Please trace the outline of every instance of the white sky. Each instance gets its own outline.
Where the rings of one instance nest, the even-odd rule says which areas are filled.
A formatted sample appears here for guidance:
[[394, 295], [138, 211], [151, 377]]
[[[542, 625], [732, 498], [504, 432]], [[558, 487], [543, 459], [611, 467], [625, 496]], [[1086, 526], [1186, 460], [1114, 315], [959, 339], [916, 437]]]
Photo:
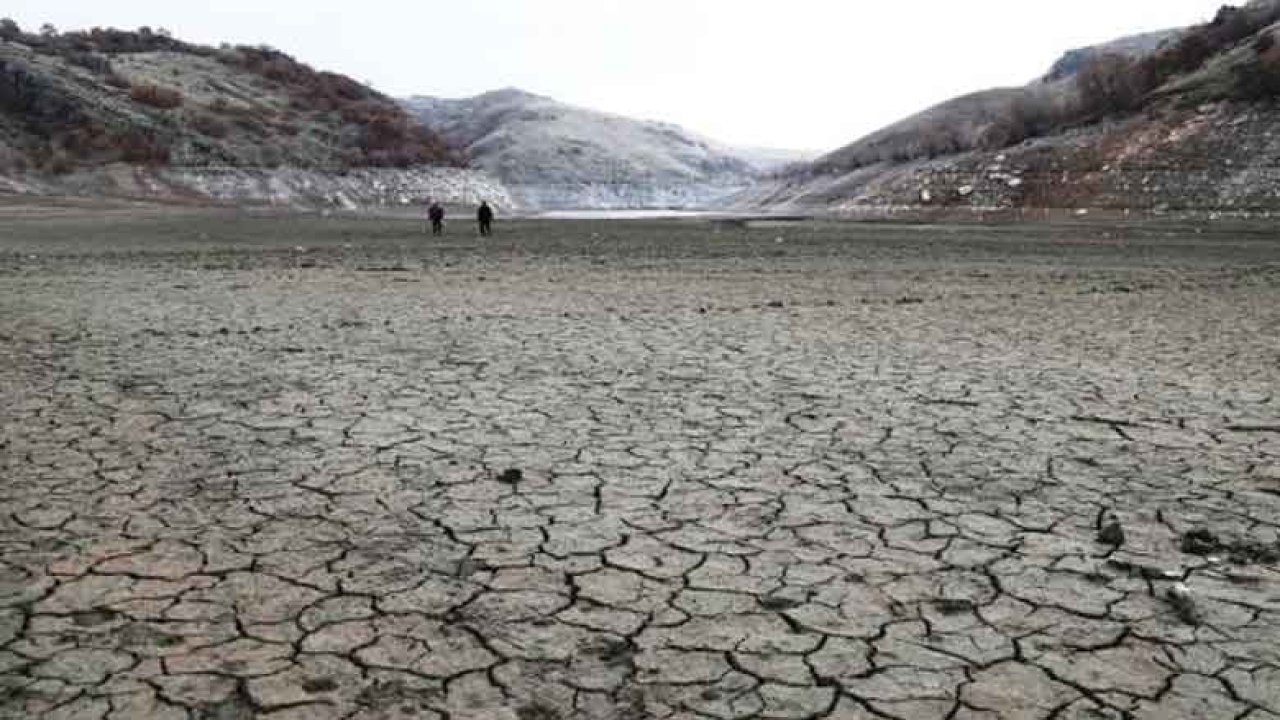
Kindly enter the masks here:
[[216, 0], [206, 3], [160, 0], [5, 0], [0, 11], [31, 31], [47, 21], [64, 30], [96, 26], [166, 28], [187, 41], [271, 44], [318, 68], [343, 72], [393, 95], [420, 94], [459, 97], [514, 86], [582, 106], [644, 118], [671, 121], [726, 143], [828, 151], [947, 97], [999, 85], [1019, 85], [1043, 73], [1064, 50], [1133, 33], [1209, 20], [1223, 0], [874, 0], [794, 0], [766, 2], [747, 0], [351, 0]]

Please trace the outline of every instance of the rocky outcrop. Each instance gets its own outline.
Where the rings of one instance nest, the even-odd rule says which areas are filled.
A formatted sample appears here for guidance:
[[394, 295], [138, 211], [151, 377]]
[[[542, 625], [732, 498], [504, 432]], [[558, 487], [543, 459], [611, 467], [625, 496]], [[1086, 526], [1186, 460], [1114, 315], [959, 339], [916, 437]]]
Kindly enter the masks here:
[[429, 199], [456, 204], [473, 204], [485, 199], [503, 210], [519, 210], [521, 206], [501, 183], [480, 172], [458, 168], [426, 167], [408, 169], [368, 168], [335, 173], [296, 168], [172, 167], [151, 168], [117, 164], [53, 178], [0, 178], [0, 192], [31, 194], [63, 194], [93, 196], [119, 196], [163, 200], [207, 201], [238, 204], [258, 204], [304, 208], [325, 208], [351, 211], [421, 205]]

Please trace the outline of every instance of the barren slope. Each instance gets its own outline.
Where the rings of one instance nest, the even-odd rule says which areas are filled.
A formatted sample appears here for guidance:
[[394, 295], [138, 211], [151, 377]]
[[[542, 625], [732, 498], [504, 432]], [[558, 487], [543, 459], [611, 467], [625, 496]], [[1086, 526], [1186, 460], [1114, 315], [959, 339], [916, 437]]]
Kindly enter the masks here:
[[494, 174], [530, 202], [547, 207], [614, 207], [685, 206], [702, 204], [752, 183], [761, 170], [744, 156], [671, 124], [628, 118], [567, 105], [545, 97], [509, 88], [458, 101], [418, 96], [404, 102], [419, 119], [453, 143], [466, 148], [473, 165]]

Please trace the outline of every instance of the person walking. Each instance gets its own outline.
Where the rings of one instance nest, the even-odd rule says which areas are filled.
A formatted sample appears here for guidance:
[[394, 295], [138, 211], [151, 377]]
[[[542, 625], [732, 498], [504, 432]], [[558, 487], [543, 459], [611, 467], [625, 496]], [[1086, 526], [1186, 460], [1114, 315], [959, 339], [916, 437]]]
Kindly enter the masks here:
[[494, 214], [492, 209], [486, 201], [482, 201], [477, 212], [477, 218], [479, 226], [479, 231], [481, 236], [490, 236], [492, 233], [492, 225]]
[[428, 210], [428, 215], [431, 225], [432, 233], [435, 237], [443, 234], [443, 224], [445, 216], [445, 211], [439, 202], [433, 201]]

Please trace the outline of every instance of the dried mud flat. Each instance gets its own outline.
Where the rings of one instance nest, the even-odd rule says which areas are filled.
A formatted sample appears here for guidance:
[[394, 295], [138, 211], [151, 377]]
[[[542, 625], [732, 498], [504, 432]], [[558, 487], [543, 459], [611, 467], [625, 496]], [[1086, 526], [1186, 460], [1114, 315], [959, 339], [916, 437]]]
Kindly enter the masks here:
[[1280, 718], [1280, 243], [1265, 228], [788, 226], [748, 229], [694, 223], [515, 223], [482, 245], [460, 226], [438, 242], [410, 223], [190, 212], [0, 208], [0, 716], [18, 718], [961, 718]]

